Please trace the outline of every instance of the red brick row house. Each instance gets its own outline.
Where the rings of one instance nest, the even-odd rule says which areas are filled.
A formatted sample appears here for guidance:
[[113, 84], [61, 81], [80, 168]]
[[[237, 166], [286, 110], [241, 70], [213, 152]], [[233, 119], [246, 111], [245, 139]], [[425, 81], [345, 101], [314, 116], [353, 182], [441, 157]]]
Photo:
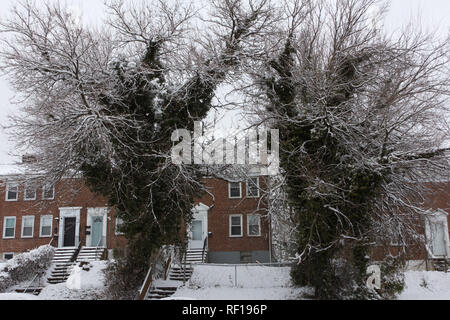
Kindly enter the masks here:
[[418, 217], [415, 231], [424, 236], [425, 241], [425, 245], [412, 241], [408, 244], [401, 241], [393, 241], [388, 245], [383, 247], [378, 245], [374, 246], [372, 253], [372, 260], [381, 260], [388, 254], [397, 255], [401, 253], [405, 254], [408, 269], [423, 270], [431, 270], [444, 261], [449, 265], [450, 259], [450, 240], [449, 236], [450, 230], [450, 181], [443, 181], [439, 182], [428, 182], [423, 185], [424, 188], [422, 208], [426, 210], [426, 215], [422, 217]]
[[[50, 243], [56, 247], [75, 247], [79, 245], [90, 247], [105, 247], [111, 255], [114, 248], [126, 247], [126, 238], [118, 232], [121, 221], [114, 214], [114, 208], [108, 208], [106, 199], [91, 192], [86, 186], [81, 178], [64, 179], [53, 186], [43, 185], [27, 185], [23, 180], [23, 175], [6, 171], [0, 178], [0, 259], [10, 259], [16, 254]], [[214, 178], [205, 178], [205, 185], [210, 192], [194, 202], [194, 219], [188, 230], [189, 240], [188, 249], [202, 249], [206, 242], [208, 250], [208, 263], [226, 263], [271, 262], [271, 247], [270, 224], [267, 219], [259, 188], [263, 183], [263, 177], [255, 176], [243, 181], [230, 181]]]

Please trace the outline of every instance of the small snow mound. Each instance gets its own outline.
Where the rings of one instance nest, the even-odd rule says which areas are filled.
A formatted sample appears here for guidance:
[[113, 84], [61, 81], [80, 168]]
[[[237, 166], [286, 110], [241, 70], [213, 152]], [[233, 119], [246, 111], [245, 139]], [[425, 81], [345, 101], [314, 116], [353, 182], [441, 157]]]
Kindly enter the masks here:
[[104, 277], [103, 270], [107, 267], [107, 263], [104, 261], [94, 261], [87, 264], [77, 264], [73, 269], [71, 274], [66, 282], [66, 287], [71, 290], [81, 290], [101, 288], [104, 287]]

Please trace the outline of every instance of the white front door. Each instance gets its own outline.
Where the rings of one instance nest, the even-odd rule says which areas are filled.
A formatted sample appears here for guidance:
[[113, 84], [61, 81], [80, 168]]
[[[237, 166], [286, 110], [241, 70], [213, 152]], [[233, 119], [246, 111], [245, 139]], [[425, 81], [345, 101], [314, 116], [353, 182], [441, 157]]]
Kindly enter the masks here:
[[202, 204], [200, 204], [194, 208], [193, 213], [193, 219], [189, 227], [188, 232], [189, 241], [188, 248], [191, 249], [203, 249], [204, 244], [205, 240], [208, 236], [208, 209], [210, 208]]
[[106, 247], [107, 245], [106, 241], [107, 237], [108, 208], [87, 208], [87, 224], [89, 232], [86, 235], [86, 245], [92, 247]]
[[438, 209], [437, 211], [428, 215], [426, 221], [426, 229], [427, 243], [429, 250], [433, 257], [438, 258], [444, 257], [448, 257], [450, 252], [450, 246], [449, 248], [450, 241], [448, 231], [447, 213], [445, 211]]
[[446, 248], [445, 233], [445, 227], [443, 223], [436, 222], [431, 224], [431, 233], [432, 239], [431, 239], [433, 255], [437, 257], [441, 256], [446, 256], [447, 254]]
[[193, 249], [201, 249], [203, 248], [204, 236], [204, 223], [202, 219], [198, 219], [200, 220], [193, 220], [191, 225], [190, 238], [190, 248]]

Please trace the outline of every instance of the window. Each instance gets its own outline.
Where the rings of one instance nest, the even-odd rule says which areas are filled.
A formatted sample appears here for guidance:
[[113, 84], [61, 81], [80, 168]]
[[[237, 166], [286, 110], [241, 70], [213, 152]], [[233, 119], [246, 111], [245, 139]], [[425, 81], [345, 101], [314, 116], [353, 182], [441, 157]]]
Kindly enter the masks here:
[[241, 237], [243, 236], [242, 225], [242, 215], [231, 215], [230, 218], [230, 237]]
[[5, 217], [4, 220], [3, 237], [4, 239], [8, 239], [15, 238], [15, 231], [16, 221], [16, 217]]
[[43, 199], [46, 200], [53, 200], [54, 198], [54, 186], [52, 185], [44, 185], [43, 188]]
[[257, 177], [247, 179], [246, 190], [247, 197], [252, 198], [258, 198], [259, 196], [259, 178]]
[[121, 229], [123, 226], [123, 221], [122, 219], [117, 217], [116, 219], [115, 230], [115, 235], [123, 235], [123, 231], [122, 233]]
[[26, 185], [25, 187], [24, 196], [24, 200], [36, 200], [36, 187], [35, 187], [31, 185]]
[[14, 253], [3, 253], [3, 260], [9, 260], [13, 259], [14, 255]]
[[17, 201], [18, 199], [18, 184], [14, 183], [8, 183], [7, 186], [6, 197], [6, 201]]
[[248, 215], [247, 218], [247, 232], [248, 236], [261, 236], [261, 220], [259, 215]]
[[33, 237], [34, 225], [34, 216], [25, 216], [23, 217], [22, 218], [22, 232], [21, 237], [24, 238], [31, 238]]
[[253, 257], [252, 252], [248, 252], [250, 251], [246, 252], [240, 252], [240, 263], [252, 263]]
[[52, 235], [52, 230], [53, 216], [49, 215], [45, 215], [47, 216], [41, 216], [40, 221], [40, 237], [51, 237]]
[[242, 188], [242, 186], [240, 182], [229, 182], [229, 198], [241, 198]]

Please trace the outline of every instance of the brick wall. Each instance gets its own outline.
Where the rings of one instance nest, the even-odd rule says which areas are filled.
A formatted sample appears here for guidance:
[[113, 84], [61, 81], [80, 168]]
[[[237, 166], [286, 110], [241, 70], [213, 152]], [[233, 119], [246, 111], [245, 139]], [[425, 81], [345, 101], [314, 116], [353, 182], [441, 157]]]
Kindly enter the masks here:
[[[210, 193], [214, 195], [214, 200], [208, 193], [196, 201], [196, 204], [201, 203], [211, 207], [208, 214], [208, 231], [213, 233], [209, 240], [209, 252], [230, 251], [262, 251], [269, 250], [269, 236], [270, 224], [266, 217], [265, 203], [260, 199], [250, 198], [246, 198], [246, 183], [242, 182], [242, 199], [230, 199], [228, 192], [228, 182], [220, 179], [205, 179], [204, 182]], [[247, 216], [250, 214], [261, 214], [261, 236], [255, 237], [247, 235]], [[242, 214], [243, 218], [243, 236], [234, 238], [229, 236], [229, 230], [230, 226], [229, 217], [235, 214]], [[265, 179], [260, 176], [260, 187], [264, 189]]]
[[[44, 200], [42, 197], [42, 189], [38, 188], [36, 194], [36, 200], [28, 201], [24, 199], [24, 185], [19, 185], [18, 201], [6, 201], [6, 179], [0, 182], [0, 260], [2, 253], [9, 252], [20, 253], [49, 243], [52, 237], [40, 237], [40, 218], [44, 215], [49, 215], [53, 216], [53, 228], [52, 233], [54, 233], [55, 228], [59, 228], [59, 208], [64, 207], [81, 207], [80, 218], [80, 241], [85, 245], [86, 238], [85, 229], [87, 221], [87, 208], [107, 207], [106, 201], [101, 197], [95, 195], [84, 185], [80, 179], [66, 179], [55, 185], [55, 194], [53, 200]], [[114, 211], [112, 210], [108, 215], [107, 232], [107, 244], [108, 248], [120, 247], [126, 245], [126, 239], [122, 236], [115, 236], [115, 224]], [[3, 239], [4, 219], [5, 216], [16, 216], [16, 226], [14, 239]], [[34, 229], [32, 238], [21, 238], [22, 224], [22, 218], [25, 216], [34, 216]], [[58, 245], [54, 241], [52, 245]]]

